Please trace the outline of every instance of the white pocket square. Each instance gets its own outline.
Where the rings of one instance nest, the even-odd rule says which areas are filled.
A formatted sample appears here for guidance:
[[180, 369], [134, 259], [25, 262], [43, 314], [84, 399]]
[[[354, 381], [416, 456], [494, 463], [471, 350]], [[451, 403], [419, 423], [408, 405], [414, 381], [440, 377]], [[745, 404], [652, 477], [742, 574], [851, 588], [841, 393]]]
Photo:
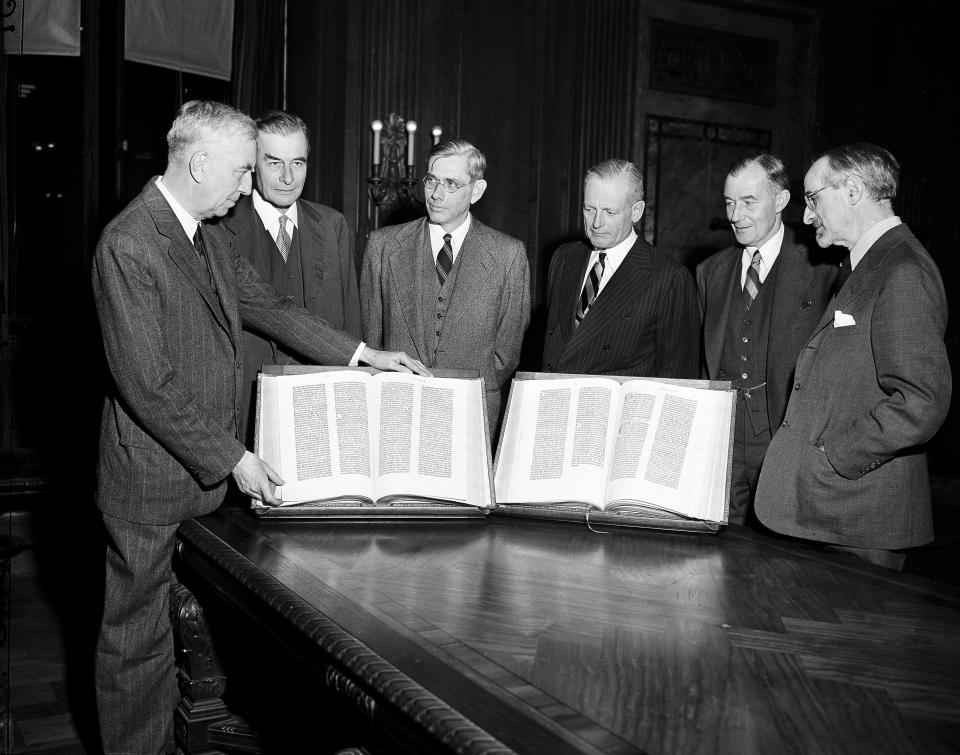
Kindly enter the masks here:
[[833, 324], [835, 328], [851, 326], [855, 325], [855, 319], [851, 315], [844, 313], [840, 310], [836, 310], [834, 314], [834, 322]]

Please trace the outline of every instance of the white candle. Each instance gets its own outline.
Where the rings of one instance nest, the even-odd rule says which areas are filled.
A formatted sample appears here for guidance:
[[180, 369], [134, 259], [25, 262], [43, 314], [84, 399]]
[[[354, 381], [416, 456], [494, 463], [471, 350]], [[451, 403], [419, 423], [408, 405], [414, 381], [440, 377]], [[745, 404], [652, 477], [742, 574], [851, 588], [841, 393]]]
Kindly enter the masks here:
[[442, 133], [442, 128], [438, 125], [432, 128], [433, 145], [435, 146], [439, 143]]
[[374, 120], [371, 125], [373, 132], [373, 165], [376, 166], [380, 164], [381, 132], [384, 124], [379, 120]]
[[407, 146], [407, 164], [411, 167], [415, 165], [414, 148], [415, 133], [417, 129], [417, 125], [416, 122], [411, 120], [406, 122], [406, 129], [408, 133]]

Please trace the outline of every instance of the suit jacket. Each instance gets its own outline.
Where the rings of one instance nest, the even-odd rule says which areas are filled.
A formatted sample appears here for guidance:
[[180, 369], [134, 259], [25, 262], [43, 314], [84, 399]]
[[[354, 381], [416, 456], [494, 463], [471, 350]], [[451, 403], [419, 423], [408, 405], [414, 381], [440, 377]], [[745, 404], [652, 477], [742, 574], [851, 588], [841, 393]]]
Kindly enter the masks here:
[[114, 517], [150, 524], [170, 524], [212, 511], [221, 503], [226, 489], [225, 481], [245, 451], [237, 436], [243, 362], [240, 346], [242, 324], [248, 324], [319, 362], [347, 364], [360, 343], [274, 293], [235, 250], [233, 233], [218, 224], [203, 224], [210, 274], [152, 178], [143, 190], [103, 231], [94, 257], [92, 280], [107, 360], [113, 380], [104, 405], [100, 436], [97, 496], [99, 508]]
[[497, 427], [502, 389], [509, 381], [519, 362], [522, 340], [530, 318], [529, 267], [523, 242], [485, 226], [474, 217], [456, 260], [456, 279], [435, 353], [431, 351], [425, 337], [425, 325], [433, 321], [434, 312], [424, 310], [424, 292], [436, 279], [427, 218], [374, 231], [369, 237], [363, 261], [360, 286], [364, 341], [374, 348], [406, 351], [430, 367], [478, 370], [485, 383], [488, 419], [492, 431]]
[[574, 329], [575, 316], [591, 250], [589, 245], [581, 241], [563, 245], [556, 252], [550, 266], [548, 281], [548, 316], [542, 366], [545, 371], [584, 374], [612, 374], [657, 377], [697, 378], [699, 374], [700, 318], [695, 283], [689, 271], [639, 237], [614, 275], [606, 284], [580, 325]]
[[[331, 326], [360, 337], [361, 326], [358, 285], [353, 250], [353, 239], [345, 218], [340, 212], [323, 205], [299, 199], [297, 203], [298, 211], [298, 228], [303, 272], [304, 306], [308, 311], [325, 319]], [[233, 232], [242, 254], [263, 277], [267, 273], [258, 266], [267, 254], [279, 254], [274, 242], [267, 235], [253, 205], [252, 198], [242, 197], [230, 214], [220, 222]]]
[[[871, 247], [827, 309], [799, 357], [796, 368], [795, 384], [782, 425], [771, 442], [761, 474], [754, 507], [760, 520], [771, 529], [789, 535], [862, 548], [895, 549], [918, 545], [933, 539], [925, 444], [939, 428], [949, 407], [951, 380], [944, 340], [947, 310], [943, 284], [934, 262], [904, 224], [889, 230]], [[852, 324], [840, 328], [834, 318], [837, 311], [852, 318]]]
[[[328, 207], [300, 199], [298, 203], [298, 226], [296, 232], [299, 242], [304, 298], [303, 305], [308, 311], [325, 319], [329, 325], [359, 338], [361, 333], [359, 296], [352, 235], [342, 214]], [[284, 349], [248, 325], [244, 330], [242, 340], [244, 359], [244, 393], [242, 399], [241, 438], [248, 442], [252, 439], [257, 376], [263, 364], [295, 364], [301, 356]], [[265, 280], [269, 281], [268, 255], [279, 255], [275, 242], [268, 236], [249, 196], [241, 198], [230, 214], [219, 221], [233, 233], [241, 254]]]
[[[765, 359], [766, 407], [771, 433], [782, 422], [793, 385], [793, 377], [797, 358], [816, 326], [833, 292], [838, 266], [827, 262], [824, 255], [797, 241], [793, 230], [786, 226], [782, 247], [774, 265], [777, 270], [769, 310], [769, 334]], [[741, 282], [742, 246], [730, 246], [711, 256], [699, 265], [696, 272], [698, 293], [703, 315], [703, 338], [705, 377], [716, 380], [719, 374], [725, 336], [731, 315], [742, 318], [744, 310]]]

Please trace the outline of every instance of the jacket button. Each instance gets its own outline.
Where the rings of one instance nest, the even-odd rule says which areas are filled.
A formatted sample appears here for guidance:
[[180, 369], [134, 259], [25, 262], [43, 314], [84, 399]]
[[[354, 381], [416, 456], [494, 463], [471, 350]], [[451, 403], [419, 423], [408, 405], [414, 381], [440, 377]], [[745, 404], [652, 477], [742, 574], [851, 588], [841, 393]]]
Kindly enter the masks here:
[[782, 423], [781, 427], [786, 428], [790, 427], [789, 426], [789, 421], [785, 420]]
[[796, 383], [794, 386], [794, 391], [799, 391], [801, 390], [801, 386], [800, 383]]

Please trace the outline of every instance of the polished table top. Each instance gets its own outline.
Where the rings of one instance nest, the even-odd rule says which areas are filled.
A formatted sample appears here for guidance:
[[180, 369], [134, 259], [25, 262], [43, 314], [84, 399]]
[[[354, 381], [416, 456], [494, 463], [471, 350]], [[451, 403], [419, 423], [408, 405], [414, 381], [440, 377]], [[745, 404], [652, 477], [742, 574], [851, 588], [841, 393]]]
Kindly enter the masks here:
[[662, 753], [957, 752], [960, 747], [960, 590], [864, 564], [806, 546], [769, 539], [735, 526], [716, 535], [678, 534], [641, 530], [598, 533], [578, 525], [493, 517], [481, 522], [349, 524], [258, 520], [244, 510], [227, 508], [181, 527], [184, 554], [214, 554], [245, 587], [304, 627], [318, 645], [376, 684], [407, 682], [415, 698], [441, 701], [410, 714], [441, 721], [451, 709], [477, 727], [457, 745], [472, 751]]

